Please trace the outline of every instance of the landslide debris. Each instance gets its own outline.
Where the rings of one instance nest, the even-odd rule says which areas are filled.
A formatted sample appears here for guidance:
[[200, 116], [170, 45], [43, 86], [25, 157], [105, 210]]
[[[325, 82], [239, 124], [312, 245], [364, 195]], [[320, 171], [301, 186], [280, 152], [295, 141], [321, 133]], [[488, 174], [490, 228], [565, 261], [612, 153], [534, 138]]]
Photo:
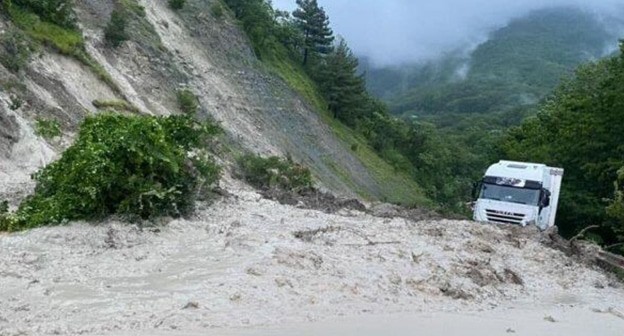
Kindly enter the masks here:
[[0, 280], [0, 335], [31, 334], [92, 334], [178, 330], [211, 330], [216, 327], [251, 326], [322, 319], [336, 316], [400, 312], [471, 311], [511, 306], [518, 302], [534, 305], [570, 305], [587, 310], [624, 311], [620, 298], [624, 293], [619, 283], [594, 266], [588, 265], [544, 244], [544, 235], [538, 231], [452, 220], [431, 220], [415, 221], [400, 217], [385, 218], [358, 211], [341, 211], [332, 214], [278, 203], [232, 181], [225, 187], [232, 195], [200, 210], [194, 218], [174, 220], [157, 230], [143, 230], [113, 221], [96, 226], [78, 222], [65, 227], [43, 228], [0, 238]]

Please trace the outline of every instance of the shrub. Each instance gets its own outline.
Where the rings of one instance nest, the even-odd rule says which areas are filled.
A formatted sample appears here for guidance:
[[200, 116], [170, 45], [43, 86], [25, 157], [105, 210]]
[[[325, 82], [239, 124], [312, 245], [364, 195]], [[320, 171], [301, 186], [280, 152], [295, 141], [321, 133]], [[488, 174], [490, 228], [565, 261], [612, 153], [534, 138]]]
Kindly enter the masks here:
[[186, 2], [186, 0], [169, 0], [168, 3], [170, 8], [174, 9], [175, 10], [179, 10], [183, 8]]
[[76, 28], [75, 19], [75, 15], [73, 11], [72, 0], [4, 0], [4, 7], [16, 6], [30, 11], [39, 16], [43, 20], [57, 25], [64, 28], [72, 29]]
[[11, 96], [10, 94], [9, 108], [13, 111], [17, 110], [23, 106], [24, 102], [20, 97], [14, 94], [12, 94]]
[[105, 29], [105, 39], [111, 46], [115, 48], [119, 46], [124, 42], [129, 39], [128, 33], [126, 32], [127, 24], [127, 15], [125, 10], [114, 9], [112, 13], [110, 20], [107, 25]]
[[10, 226], [11, 228], [12, 224], [13, 219], [9, 211], [8, 201], [4, 200], [4, 201], [0, 202], [0, 232], [5, 231], [10, 231]]
[[9, 71], [16, 73], [26, 65], [30, 57], [31, 53], [30, 45], [26, 36], [18, 30], [12, 29], [0, 37], [0, 63]]
[[61, 130], [59, 122], [55, 120], [50, 119], [38, 118], [35, 125], [35, 134], [49, 140], [61, 135]]
[[218, 132], [218, 128], [211, 124], [201, 124], [186, 116], [155, 117], [151, 116], [129, 116], [111, 113], [103, 113], [86, 119], [82, 124], [75, 143], [65, 151], [60, 159], [41, 170], [33, 176], [37, 183], [34, 194], [28, 197], [19, 207], [16, 213], [4, 215], [2, 227], [6, 230], [15, 230], [62, 223], [69, 220], [99, 219], [115, 213], [131, 219], [149, 219], [160, 216], [181, 216], [192, 210], [197, 195], [202, 186], [214, 183], [219, 177], [219, 168], [200, 150], [211, 136]]
[[254, 155], [245, 155], [239, 159], [239, 165], [243, 179], [257, 188], [264, 189], [278, 188], [298, 192], [308, 190], [313, 188], [313, 182], [312, 175], [309, 169], [288, 159], [284, 159], [274, 156], [267, 158]]
[[189, 115], [193, 115], [196, 114], [199, 108], [199, 103], [197, 98], [192, 91], [186, 89], [182, 89], [177, 91], [177, 99], [178, 105], [181, 111]]

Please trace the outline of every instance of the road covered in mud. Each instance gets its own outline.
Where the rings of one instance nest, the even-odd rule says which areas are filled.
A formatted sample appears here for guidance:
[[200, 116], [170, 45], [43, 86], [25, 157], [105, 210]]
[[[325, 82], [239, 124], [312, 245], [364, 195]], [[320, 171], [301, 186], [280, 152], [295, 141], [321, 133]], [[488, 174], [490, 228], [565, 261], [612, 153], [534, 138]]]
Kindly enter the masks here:
[[[616, 335], [613, 331], [624, 330], [624, 291], [617, 281], [596, 268], [581, 262], [543, 244], [544, 237], [537, 231], [479, 224], [466, 221], [432, 220], [413, 221], [402, 217], [379, 216], [354, 210], [342, 210], [332, 214], [271, 201], [248, 189], [238, 188], [233, 194], [199, 210], [194, 218], [173, 221], [162, 227], [144, 229], [113, 221], [98, 224], [74, 223], [66, 227], [44, 228], [0, 238], [0, 335], [196, 335], [205, 334], [250, 335], [325, 334], [346, 334], [363, 326], [374, 333], [375, 326], [394, 325], [397, 334], [410, 329], [415, 320], [435, 332], [436, 324], [446, 328], [488, 324], [479, 323], [485, 316], [498, 335], [507, 331], [536, 335], [552, 331], [581, 330], [577, 325], [590, 326], [601, 335]], [[537, 329], [521, 329], [533, 320]]]

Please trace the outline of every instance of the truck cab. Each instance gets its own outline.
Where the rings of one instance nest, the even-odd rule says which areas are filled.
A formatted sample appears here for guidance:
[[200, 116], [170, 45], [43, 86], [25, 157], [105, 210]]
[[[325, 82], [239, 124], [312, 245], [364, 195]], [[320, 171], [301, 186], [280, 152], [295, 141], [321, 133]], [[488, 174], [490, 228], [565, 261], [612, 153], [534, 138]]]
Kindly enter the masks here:
[[488, 167], [483, 179], [476, 184], [474, 192], [476, 198], [473, 217], [475, 221], [503, 224], [511, 224], [523, 226], [534, 225], [544, 230], [554, 225], [564, 169], [549, 167], [544, 164], [508, 161], [501, 161]]

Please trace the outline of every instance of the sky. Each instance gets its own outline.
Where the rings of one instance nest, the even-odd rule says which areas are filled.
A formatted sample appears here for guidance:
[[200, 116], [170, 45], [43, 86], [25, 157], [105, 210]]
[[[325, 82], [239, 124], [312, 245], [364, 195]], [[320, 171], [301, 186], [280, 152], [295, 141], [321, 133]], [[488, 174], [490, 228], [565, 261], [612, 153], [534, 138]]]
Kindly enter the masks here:
[[[344, 37], [357, 55], [369, 57], [377, 66], [393, 65], [430, 60], [446, 52], [461, 49], [467, 50], [487, 40], [488, 33], [497, 28], [505, 26], [511, 19], [524, 15], [532, 10], [555, 6], [579, 6], [600, 14], [613, 13], [616, 9], [624, 11], [624, 0], [396, 0], [318, 0], [319, 4], [328, 12], [335, 34]], [[274, 7], [291, 10], [296, 7], [295, 0], [273, 0]]]

